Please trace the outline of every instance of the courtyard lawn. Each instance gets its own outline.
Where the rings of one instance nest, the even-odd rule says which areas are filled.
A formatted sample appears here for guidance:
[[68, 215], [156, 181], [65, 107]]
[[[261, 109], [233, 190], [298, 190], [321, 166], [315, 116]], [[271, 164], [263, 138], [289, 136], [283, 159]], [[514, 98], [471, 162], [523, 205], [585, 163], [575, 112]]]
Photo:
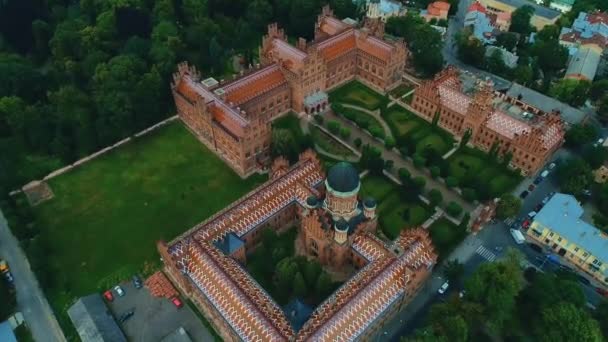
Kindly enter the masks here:
[[129, 279], [134, 273], [144, 271], [144, 265], [155, 266], [159, 264], [159, 257], [154, 244], [159, 240], [170, 240], [239, 198], [264, 181], [265, 177], [256, 175], [243, 180], [202, 144], [178, 121], [131, 142], [72, 171], [49, 181], [55, 195], [53, 199], [34, 208], [42, 238], [48, 241], [50, 252], [46, 258], [58, 285], [47, 292], [54, 308], [63, 319], [69, 302], [77, 297], [106, 289], [120, 280]]
[[320, 129], [316, 126], [310, 124], [310, 131], [314, 144], [323, 150], [334, 155], [344, 158], [355, 157], [355, 154], [351, 150], [346, 147], [329, 135]]
[[306, 142], [307, 138], [300, 125], [300, 121], [296, 114], [292, 112], [290, 112], [285, 115], [279, 118], [275, 119], [272, 123], [272, 128], [285, 129], [291, 131], [295, 139], [299, 146], [303, 146]]
[[388, 238], [393, 239], [397, 237], [402, 229], [419, 226], [432, 215], [432, 210], [422, 202], [418, 201], [405, 201], [400, 195], [398, 185], [394, 183], [387, 178], [373, 175], [368, 175], [362, 180], [361, 197], [372, 196], [378, 203], [377, 213], [379, 216], [379, 223], [382, 230]]
[[356, 81], [352, 81], [330, 92], [329, 97], [331, 103], [346, 103], [362, 107], [372, 111], [383, 107], [388, 103], [388, 99], [360, 82]]
[[499, 197], [503, 194], [512, 191], [520, 181], [522, 177], [515, 172], [500, 164], [486, 153], [479, 150], [464, 147], [455, 152], [449, 159], [449, 175], [455, 177], [461, 187], [471, 187], [478, 191], [482, 190], [487, 192], [488, 197]]
[[410, 153], [421, 152], [428, 148], [432, 148], [441, 155], [445, 154], [452, 148], [454, 141], [451, 135], [447, 132], [438, 127], [434, 126], [402, 107], [397, 105], [393, 105], [385, 110], [383, 115], [396, 139], [399, 146], [404, 145], [406, 141], [411, 141], [415, 151], [410, 151]]
[[439, 259], [442, 260], [450, 254], [458, 244], [463, 241], [467, 234], [466, 230], [462, 229], [447, 219], [442, 217], [433, 223], [429, 228], [430, 233], [433, 244], [439, 254]]
[[349, 120], [354, 122], [360, 127], [365, 130], [369, 131], [372, 136], [382, 139], [386, 138], [386, 133], [383, 127], [377, 118], [369, 114], [359, 110], [352, 108], [345, 107], [341, 105], [335, 105], [331, 107], [337, 114], [342, 116]]

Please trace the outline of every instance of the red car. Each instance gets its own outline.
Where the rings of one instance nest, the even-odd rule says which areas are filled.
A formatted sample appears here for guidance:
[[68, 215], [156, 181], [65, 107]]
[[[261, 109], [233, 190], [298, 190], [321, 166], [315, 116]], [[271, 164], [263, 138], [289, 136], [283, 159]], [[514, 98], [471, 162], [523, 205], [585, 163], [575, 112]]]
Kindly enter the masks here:
[[522, 228], [526, 229], [530, 226], [530, 222], [529, 220], [525, 220], [522, 224]]
[[171, 301], [177, 308], [181, 308], [183, 306], [183, 302], [177, 297], [173, 297], [171, 300]]
[[597, 293], [605, 297], [608, 297], [608, 291], [602, 288], [596, 287], [595, 289]]
[[103, 295], [106, 300], [110, 302], [113, 301], [114, 298], [112, 293], [111, 290], [106, 290], [108, 291], [105, 291]]

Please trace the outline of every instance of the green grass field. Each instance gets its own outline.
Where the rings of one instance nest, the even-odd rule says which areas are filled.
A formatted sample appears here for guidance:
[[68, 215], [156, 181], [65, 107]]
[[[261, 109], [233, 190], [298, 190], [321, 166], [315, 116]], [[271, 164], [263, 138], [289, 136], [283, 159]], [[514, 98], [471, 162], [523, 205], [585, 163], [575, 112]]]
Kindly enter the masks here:
[[383, 116], [391, 129], [393, 134], [396, 138], [398, 143], [409, 138], [414, 141], [416, 151], [423, 151], [427, 148], [432, 148], [440, 154], [445, 154], [451, 149], [454, 141], [450, 134], [438, 127], [434, 127], [429, 123], [402, 107], [397, 105], [393, 105], [385, 110]]
[[388, 102], [388, 98], [376, 92], [362, 83], [356, 81], [352, 81], [330, 92], [329, 96], [331, 103], [346, 103], [362, 107], [371, 110], [375, 110], [385, 106]]
[[483, 188], [486, 191], [493, 197], [497, 197], [514, 189], [521, 180], [521, 176], [501, 165], [485, 153], [481, 151], [468, 148], [461, 148], [449, 158], [449, 174], [458, 179], [459, 184], [477, 189]]
[[420, 225], [432, 215], [432, 210], [421, 202], [411, 202], [405, 201], [400, 197], [398, 185], [383, 177], [368, 175], [362, 181], [361, 197], [372, 196], [378, 203], [377, 213], [379, 216], [379, 222], [382, 230], [388, 238], [393, 239], [397, 237], [402, 229], [415, 227]]
[[48, 263], [54, 275], [64, 287], [49, 290], [49, 295], [52, 305], [62, 314], [66, 304], [75, 297], [101, 290], [142, 270], [146, 263], [153, 265], [160, 263], [154, 243], [159, 240], [170, 240], [237, 199], [264, 181], [265, 177], [253, 176], [244, 181], [184, 128], [179, 121], [135, 140], [114, 151], [50, 181], [50, 185], [55, 195], [53, 199], [34, 208], [41, 230], [41, 236], [48, 240], [52, 253], [48, 255]]
[[444, 218], [440, 218], [432, 224], [429, 228], [430, 233], [434, 246], [439, 254], [439, 259], [442, 260], [449, 255], [460, 242], [465, 238], [467, 234], [466, 230], [462, 230], [456, 225], [450, 221]]

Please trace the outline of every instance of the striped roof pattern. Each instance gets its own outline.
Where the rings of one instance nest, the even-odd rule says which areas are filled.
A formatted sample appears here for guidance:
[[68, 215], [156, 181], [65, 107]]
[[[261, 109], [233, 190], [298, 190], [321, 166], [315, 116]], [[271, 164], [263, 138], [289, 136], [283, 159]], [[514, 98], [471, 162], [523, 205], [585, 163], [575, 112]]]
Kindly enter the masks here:
[[389, 60], [394, 47], [394, 46], [382, 40], [372, 36], [368, 36], [364, 37], [360, 31], [352, 28], [329, 38], [321, 42], [317, 46], [324, 58], [328, 61], [335, 59], [355, 49], [361, 51], [377, 58], [385, 62]]
[[272, 64], [264, 68], [245, 77], [239, 79], [223, 88], [225, 92], [225, 101], [238, 105], [239, 105], [257, 97], [287, 83], [285, 78], [278, 65]]
[[472, 101], [470, 97], [458, 90], [448, 85], [443, 85], [443, 84], [438, 87], [440, 98], [442, 105], [460, 114], [465, 115], [467, 112], [468, 108]]
[[366, 233], [355, 236], [352, 247], [370, 262], [319, 306], [297, 334], [278, 305], [237, 262], [220, 251], [212, 242], [231, 232], [240, 237], [289, 204], [296, 202], [302, 205], [324, 178], [323, 171], [317, 158], [308, 158], [301, 161], [289, 170], [283, 172], [226, 209], [193, 228], [171, 243], [168, 249], [178, 267], [213, 305], [221, 315], [243, 341], [257, 341], [354, 340], [405, 293], [408, 276], [422, 265], [429, 265], [435, 258], [429, 239], [415, 235], [415, 230], [408, 230], [394, 243], [405, 251], [397, 257], [386, 244], [372, 234]]

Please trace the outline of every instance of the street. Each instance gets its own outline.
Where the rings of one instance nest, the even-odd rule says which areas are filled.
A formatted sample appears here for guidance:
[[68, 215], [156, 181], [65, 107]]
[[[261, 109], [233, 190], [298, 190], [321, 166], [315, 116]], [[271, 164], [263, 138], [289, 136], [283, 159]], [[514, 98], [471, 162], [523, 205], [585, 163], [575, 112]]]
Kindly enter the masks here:
[[53, 312], [40, 288], [36, 279], [30, 267], [25, 255], [16, 239], [9, 230], [8, 223], [0, 210], [0, 258], [6, 260], [14, 277], [16, 288], [17, 307], [22, 313], [35, 341], [42, 342], [54, 342], [66, 340]]

